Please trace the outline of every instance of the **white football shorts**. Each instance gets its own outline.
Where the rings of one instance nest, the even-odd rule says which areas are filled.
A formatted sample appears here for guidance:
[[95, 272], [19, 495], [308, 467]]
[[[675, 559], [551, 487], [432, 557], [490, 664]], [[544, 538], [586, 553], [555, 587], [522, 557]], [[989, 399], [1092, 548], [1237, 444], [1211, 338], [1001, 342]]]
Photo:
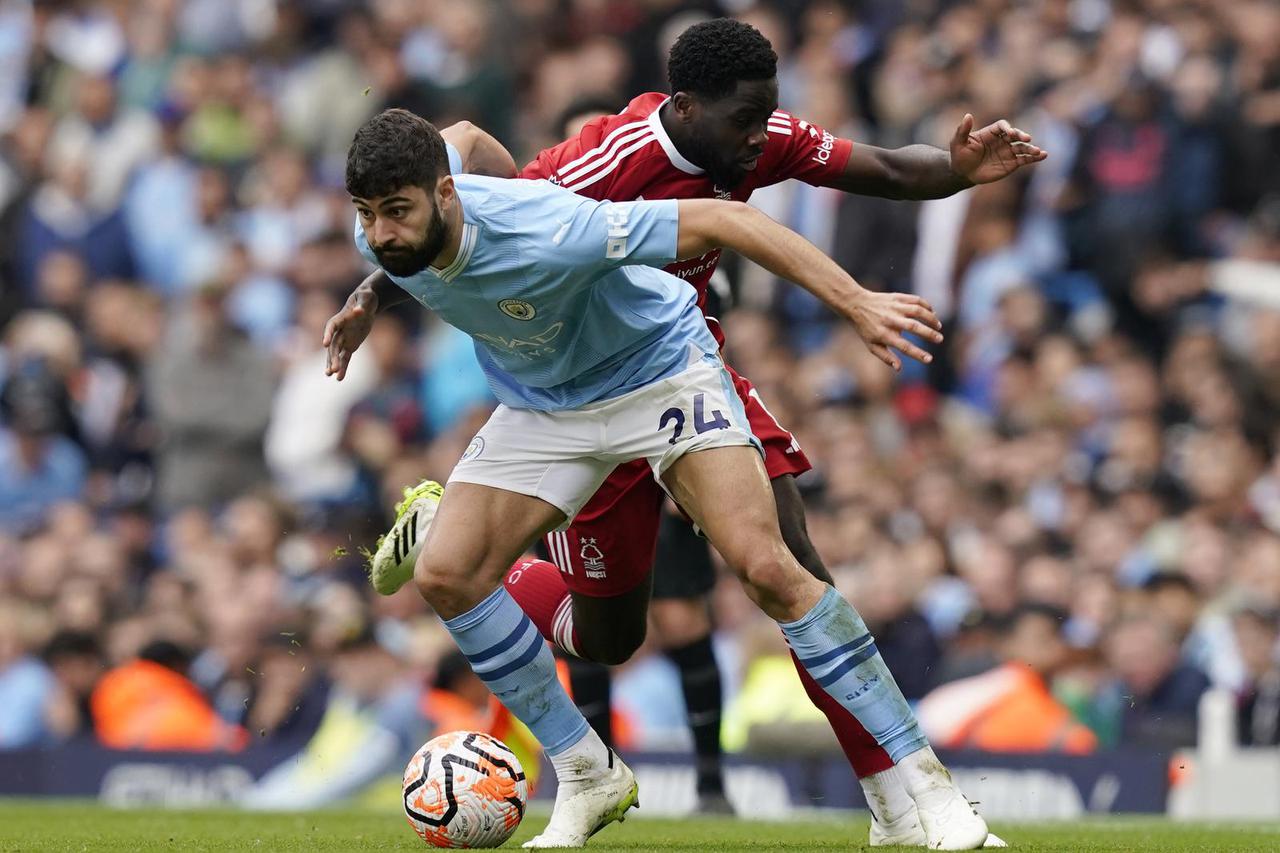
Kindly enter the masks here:
[[751, 431], [744, 409], [719, 356], [699, 354], [683, 372], [620, 396], [572, 410], [545, 412], [499, 405], [454, 467], [448, 482], [468, 482], [537, 497], [561, 509], [570, 522], [618, 464], [641, 458], [647, 459], [659, 484], [665, 471], [685, 453], [723, 446], [753, 446], [763, 455], [763, 448]]

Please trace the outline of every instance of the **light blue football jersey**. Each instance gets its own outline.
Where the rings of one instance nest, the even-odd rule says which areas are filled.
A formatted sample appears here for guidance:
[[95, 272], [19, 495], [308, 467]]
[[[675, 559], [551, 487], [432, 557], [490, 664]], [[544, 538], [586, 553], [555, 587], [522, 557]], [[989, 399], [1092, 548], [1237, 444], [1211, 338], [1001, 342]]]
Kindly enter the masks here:
[[[678, 220], [677, 201], [597, 202], [542, 181], [455, 175], [464, 221], [461, 247], [455, 260], [445, 269], [429, 268], [410, 277], [389, 276], [395, 283], [450, 324], [471, 335], [480, 364], [497, 399], [510, 407], [550, 411], [571, 409], [624, 394], [684, 370], [696, 357], [716, 353], [717, 345], [695, 303], [695, 290], [658, 268], [675, 260]], [[363, 257], [378, 264], [357, 218], [354, 240]]]

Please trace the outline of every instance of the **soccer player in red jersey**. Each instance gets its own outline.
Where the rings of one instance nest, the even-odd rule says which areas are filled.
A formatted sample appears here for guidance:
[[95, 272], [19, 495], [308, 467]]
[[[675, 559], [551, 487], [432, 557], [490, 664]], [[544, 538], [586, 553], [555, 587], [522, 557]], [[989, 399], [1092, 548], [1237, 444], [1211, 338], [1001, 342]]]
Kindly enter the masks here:
[[[672, 96], [652, 92], [633, 99], [622, 112], [588, 121], [574, 137], [541, 153], [519, 175], [525, 178], [542, 178], [592, 198], [607, 200], [721, 198], [745, 201], [757, 188], [792, 179], [866, 195], [908, 199], [942, 198], [978, 183], [995, 181], [1046, 156], [1027, 134], [1001, 121], [975, 131], [972, 116], [965, 116], [946, 151], [921, 144], [890, 150], [855, 144], [777, 108], [776, 53], [755, 28], [726, 18], [689, 27], [673, 46], [668, 65]], [[549, 534], [544, 543], [552, 561], [520, 561], [508, 575], [507, 588], [549, 639], [569, 654], [603, 663], [622, 663], [638, 648], [645, 635], [653, 564], [664, 495], [645, 465], [628, 464], [617, 468], [566, 531]], [[871, 845], [927, 843], [928, 815], [922, 821], [897, 766], [853, 716], [824, 692], [797, 662], [797, 670], [809, 696], [828, 717], [872, 805]], [[797, 560], [817, 577], [830, 583], [830, 575], [808, 537], [795, 476], [812, 467], [792, 435], [773, 418], [747, 379], [733, 374], [752, 429], [763, 444], [784, 538]], [[697, 289], [705, 310], [707, 285], [719, 260], [719, 250], [667, 267]], [[709, 629], [699, 595], [691, 595], [688, 613], [701, 613], [699, 649], [710, 660]], [[884, 343], [869, 345], [873, 353], [897, 370], [899, 357]], [[718, 322], [707, 317], [714, 335], [724, 343]], [[987, 846], [1003, 846], [993, 835]]]
[[[524, 178], [544, 178], [583, 195], [609, 200], [715, 197], [746, 201], [755, 189], [791, 179], [866, 195], [915, 199], [943, 197], [973, 185], [999, 179], [1046, 156], [1025, 133], [1001, 121], [974, 132], [972, 116], [965, 116], [946, 152], [923, 144], [890, 151], [856, 144], [777, 108], [776, 57], [766, 39], [752, 27], [727, 18], [691, 26], [672, 48], [668, 67], [672, 94], [648, 93], [635, 98], [619, 113], [590, 120], [570, 139], [541, 153], [519, 173]], [[566, 531], [551, 534], [545, 542], [574, 603], [567, 607], [553, 582], [551, 568], [526, 568], [509, 587], [516, 598], [530, 597], [530, 609], [547, 610], [546, 599], [555, 599], [548, 633], [562, 648], [592, 660], [614, 663], [626, 660], [644, 638], [647, 602], [663, 496], [643, 466], [620, 465]], [[784, 536], [799, 562], [817, 577], [831, 580], [805, 529], [803, 506], [794, 478], [812, 467], [792, 435], [774, 419], [746, 377], [733, 375], [754, 432], [763, 442]], [[853, 767], [875, 803], [893, 786], [888, 757], [850, 714], [835, 703], [797, 666], [809, 697], [827, 714]], [[676, 651], [686, 659], [696, 654], [713, 667], [703, 594], [709, 586], [681, 601], [664, 601], [670, 623], [691, 625], [698, 636]], [[667, 268], [699, 290], [699, 306], [706, 307], [707, 287], [721, 255], [718, 250]], [[875, 814], [872, 842], [924, 841], [906, 825], [915, 823], [909, 814]], [[893, 795], [889, 811], [910, 813], [909, 800]], [[884, 348], [872, 350], [896, 369], [898, 360]], [[711, 330], [723, 344], [719, 323], [708, 315]], [[548, 579], [537, 591], [533, 579]]]

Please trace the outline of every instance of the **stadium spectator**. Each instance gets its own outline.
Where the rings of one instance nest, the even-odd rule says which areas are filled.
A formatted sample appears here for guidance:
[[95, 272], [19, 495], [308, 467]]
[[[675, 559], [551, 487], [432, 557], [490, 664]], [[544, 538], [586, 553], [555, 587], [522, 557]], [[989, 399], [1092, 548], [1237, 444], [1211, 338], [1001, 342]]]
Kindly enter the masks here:
[[969, 748], [997, 752], [1062, 752], [1078, 754], [1094, 751], [1098, 740], [1052, 693], [1052, 678], [1066, 666], [1071, 651], [1062, 636], [1063, 613], [1045, 605], [1025, 605], [1009, 617], [1001, 630], [1000, 649], [1004, 663], [993, 670], [939, 687], [921, 700], [918, 718], [933, 743], [949, 748]]
[[876, 639], [877, 647], [906, 698], [913, 701], [925, 696], [929, 680], [941, 657], [937, 640], [927, 621], [914, 605], [911, 596], [912, 578], [901, 570], [901, 553], [895, 550], [885, 549], [872, 554], [849, 593], [850, 600], [858, 601], [859, 611]]
[[137, 658], [105, 673], [94, 688], [90, 700], [96, 735], [105, 746], [122, 749], [209, 751], [241, 749], [248, 741], [246, 731], [221, 721], [199, 688], [184, 675], [190, 661], [188, 652], [170, 641], [158, 640], [149, 643], [140, 650]]
[[225, 308], [226, 284], [212, 281], [191, 298], [187, 311], [170, 326], [168, 338], [149, 363], [146, 391], [156, 406], [156, 424], [161, 436], [157, 460], [157, 497], [160, 507], [173, 510], [188, 505], [215, 506], [269, 481], [263, 457], [262, 441], [267, 425], [276, 375], [266, 356], [229, 323]]
[[46, 726], [54, 738], [64, 740], [91, 735], [93, 730], [90, 697], [104, 669], [102, 650], [94, 634], [82, 631], [62, 630], [53, 636], [44, 647], [42, 657], [54, 678], [56, 687], [45, 709]]
[[28, 362], [15, 367], [0, 393], [0, 410], [4, 416], [5, 428], [0, 429], [0, 528], [8, 532], [25, 532], [40, 527], [49, 511], [57, 502], [76, 498], [86, 486], [87, 462], [83, 451], [67, 434], [75, 428], [70, 420], [66, 389], [43, 362]]
[[1115, 682], [1103, 691], [1098, 700], [1119, 719], [1121, 743], [1159, 748], [1190, 745], [1196, 741], [1195, 717], [1200, 697], [1210, 684], [1203, 672], [1179, 661], [1178, 639], [1173, 628], [1158, 617], [1134, 615], [1114, 626], [1104, 641], [1105, 654], [1110, 668], [1115, 675]]
[[265, 436], [265, 452], [272, 476], [289, 498], [299, 503], [352, 501], [356, 494], [358, 470], [342, 444], [349, 411], [362, 399], [371, 393], [380, 380], [378, 365], [373, 357], [351, 367], [339, 393], [329, 393], [324, 372], [325, 351], [319, 346], [325, 323], [341, 304], [330, 294], [321, 291], [304, 294], [298, 306], [298, 324], [291, 332], [281, 382], [275, 394], [271, 417]]
[[1244, 745], [1259, 746], [1280, 746], [1280, 653], [1280, 614], [1272, 610], [1244, 607], [1231, 618], [1235, 638], [1245, 665], [1246, 677], [1245, 685], [1239, 696], [1239, 706], [1237, 724], [1239, 742]]
[[54, 680], [47, 666], [29, 652], [30, 613], [17, 604], [0, 599], [0, 749], [12, 749], [40, 745], [49, 735], [45, 714], [45, 709], [55, 690]]
[[257, 677], [242, 723], [254, 735], [265, 742], [284, 751], [297, 752], [315, 735], [323, 720], [331, 684], [306, 644], [302, 632], [277, 632], [264, 642], [253, 668]]

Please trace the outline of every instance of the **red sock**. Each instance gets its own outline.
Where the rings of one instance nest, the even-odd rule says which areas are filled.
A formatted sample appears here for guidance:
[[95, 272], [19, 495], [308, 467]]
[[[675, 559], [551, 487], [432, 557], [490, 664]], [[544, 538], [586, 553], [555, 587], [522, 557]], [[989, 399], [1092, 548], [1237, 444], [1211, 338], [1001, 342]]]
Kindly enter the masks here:
[[791, 657], [806, 691], [813, 704], [825, 714], [855, 774], [861, 778], [886, 770], [894, 766], [888, 754], [852, 714], [817, 684], [792, 651]]
[[543, 637], [572, 656], [581, 657], [577, 650], [579, 646], [576, 630], [573, 624], [572, 599], [558, 567], [548, 561], [533, 559], [521, 559], [512, 565], [505, 579], [506, 589], [534, 623]]

